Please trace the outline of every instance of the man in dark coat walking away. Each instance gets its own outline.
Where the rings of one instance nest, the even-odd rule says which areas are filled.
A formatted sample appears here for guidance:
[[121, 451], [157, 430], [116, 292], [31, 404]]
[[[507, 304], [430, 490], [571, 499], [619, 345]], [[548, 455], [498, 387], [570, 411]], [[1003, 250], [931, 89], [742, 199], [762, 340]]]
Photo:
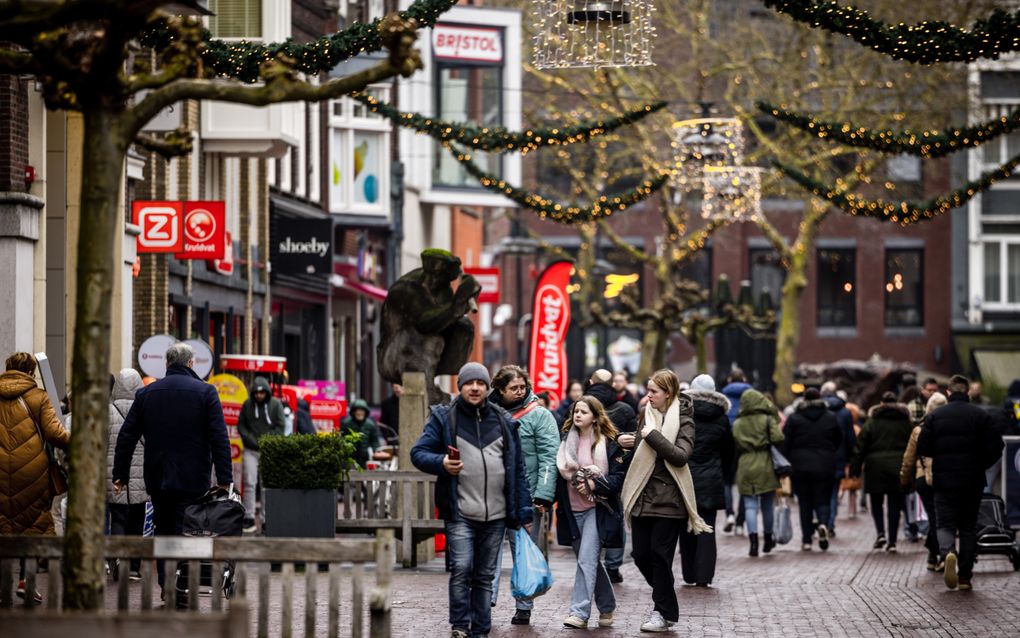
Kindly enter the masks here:
[[[592, 374], [584, 393], [597, 399], [601, 402], [610, 420], [616, 428], [619, 435], [623, 435], [622, 440], [618, 439], [619, 444], [629, 452], [633, 450], [634, 435], [637, 423], [636, 414], [630, 404], [618, 398], [618, 394], [613, 385], [614, 376], [609, 370], [599, 369]], [[620, 571], [624, 558], [627, 531], [623, 530], [624, 539], [620, 547], [605, 547], [605, 557], [603, 563], [611, 582], [618, 584], [624, 580]]]
[[688, 464], [693, 478], [698, 514], [713, 528], [712, 532], [695, 534], [682, 527], [679, 536], [682, 576], [685, 583], [705, 588], [713, 582], [717, 557], [715, 526], [717, 511], [725, 508], [724, 491], [726, 487], [725, 477], [731, 473], [735, 452], [735, 446], [728, 416], [730, 401], [722, 393], [715, 391], [715, 379], [704, 373], [694, 378], [689, 389], [685, 392], [693, 401], [693, 417], [695, 424], [695, 436], [692, 454]]
[[814, 532], [813, 514], [817, 514], [819, 548], [824, 551], [828, 549], [829, 543], [828, 521], [830, 517], [830, 499], [835, 480], [833, 471], [837, 458], [837, 452], [843, 437], [836, 415], [832, 413], [818, 390], [814, 388], [807, 388], [803, 400], [787, 420], [784, 430], [785, 439], [784, 444], [786, 455], [793, 468], [793, 488], [798, 501], [802, 534], [802, 550], [811, 551]]
[[[985, 485], [985, 470], [1000, 457], [1004, 444], [1002, 438], [994, 431], [991, 417], [986, 411], [968, 401], [969, 380], [961, 375], [953, 375], [948, 388], [948, 404], [928, 415], [924, 420], [917, 442], [918, 455], [932, 458], [933, 485], [940, 552], [945, 561], [944, 580], [948, 589], [970, 590], [977, 544], [976, 527], [982, 492]], [[956, 544], [957, 531], [960, 539], [958, 554]]]
[[[129, 481], [132, 456], [140, 437], [145, 436], [144, 467], [144, 482], [152, 502], [155, 534], [159, 536], [181, 535], [184, 509], [190, 503], [206, 493], [210, 486], [210, 476], [214, 465], [218, 487], [226, 490], [232, 481], [231, 454], [222, 408], [215, 387], [200, 380], [192, 370], [195, 352], [185, 343], [176, 343], [168, 349], [166, 355], [166, 377], [139, 390], [121, 428], [116, 444], [113, 475], [115, 492], [119, 493]], [[163, 561], [157, 561], [158, 583], [163, 587], [165, 578]]]
[[488, 371], [482, 364], [469, 362], [460, 369], [457, 380], [460, 396], [449, 405], [434, 406], [421, 436], [410, 451], [411, 461], [418, 470], [437, 476], [435, 498], [440, 517], [445, 521], [448, 561], [450, 568], [449, 595], [449, 620], [452, 627], [451, 638], [474, 638], [488, 635], [491, 628], [491, 593], [497, 558], [507, 528], [517, 529], [523, 526], [530, 532], [533, 508], [520, 441], [509, 415], [486, 399], [492, 383]]

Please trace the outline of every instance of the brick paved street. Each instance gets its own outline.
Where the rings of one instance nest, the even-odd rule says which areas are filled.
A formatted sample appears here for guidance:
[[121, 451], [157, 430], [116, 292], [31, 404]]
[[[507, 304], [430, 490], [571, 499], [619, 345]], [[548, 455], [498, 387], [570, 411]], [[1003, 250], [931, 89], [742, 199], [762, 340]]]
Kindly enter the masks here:
[[[756, 636], [972, 636], [979, 637], [1020, 636], [1020, 576], [1003, 556], [982, 557], [976, 569], [973, 593], [947, 591], [940, 575], [925, 571], [923, 545], [900, 541], [898, 555], [871, 551], [874, 534], [869, 514], [855, 520], [839, 519], [838, 536], [827, 553], [800, 551], [799, 532], [789, 545], [778, 547], [770, 556], [748, 558], [746, 537], [721, 535], [716, 579], [711, 589], [679, 587], [681, 617], [674, 635], [705, 637]], [[418, 570], [397, 570], [394, 597], [394, 636], [437, 638], [448, 635], [446, 594], [447, 579], [441, 557]], [[531, 627], [510, 626], [514, 603], [507, 594], [510, 571], [509, 553], [504, 562], [504, 578], [500, 600], [494, 611], [493, 638], [568, 635], [578, 632], [561, 626], [568, 609], [575, 565], [570, 550], [557, 547], [551, 552], [556, 584], [551, 592], [537, 601]], [[616, 626], [611, 629], [588, 629], [599, 637], [635, 636], [651, 607], [650, 590], [631, 562], [623, 566], [625, 582], [617, 586]]]

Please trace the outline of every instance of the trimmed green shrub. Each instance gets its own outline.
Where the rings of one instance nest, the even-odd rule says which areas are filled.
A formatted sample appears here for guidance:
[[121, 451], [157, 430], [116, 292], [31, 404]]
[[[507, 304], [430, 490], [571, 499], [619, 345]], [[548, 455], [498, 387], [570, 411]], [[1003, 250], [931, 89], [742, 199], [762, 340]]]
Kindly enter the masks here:
[[323, 435], [269, 435], [259, 438], [260, 456], [259, 467], [263, 486], [267, 488], [292, 489], [320, 489], [337, 490], [355, 464], [353, 457], [356, 442], [361, 434], [353, 433], [345, 436], [335, 434]]

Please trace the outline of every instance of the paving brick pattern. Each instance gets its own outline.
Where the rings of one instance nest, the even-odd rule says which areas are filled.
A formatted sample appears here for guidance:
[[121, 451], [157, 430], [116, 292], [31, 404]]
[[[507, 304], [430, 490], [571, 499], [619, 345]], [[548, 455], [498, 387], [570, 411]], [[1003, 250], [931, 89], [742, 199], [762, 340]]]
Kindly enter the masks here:
[[[926, 571], [924, 545], [900, 540], [897, 555], [871, 550], [874, 534], [870, 517], [866, 514], [854, 520], [841, 518], [829, 552], [801, 552], [798, 532], [793, 542], [759, 558], [747, 557], [747, 537], [720, 535], [717, 574], [711, 589], [678, 586], [681, 614], [674, 635], [710, 638], [779, 636], [816, 637], [885, 636], [922, 637], [963, 636], [983, 637], [1020, 636], [1020, 578], [1005, 557], [983, 556], [975, 569], [974, 592], [947, 591], [940, 575]], [[448, 635], [446, 592], [447, 580], [441, 557], [418, 570], [398, 570], [394, 598], [394, 636], [433, 638]], [[575, 565], [569, 549], [556, 547], [550, 556], [557, 585], [537, 602], [530, 627], [512, 627], [513, 601], [507, 594], [510, 571], [509, 555], [505, 556], [501, 597], [493, 613], [493, 638], [568, 635], [580, 633], [561, 625], [568, 610]], [[599, 629], [593, 619], [589, 632], [600, 637], [636, 636], [651, 607], [650, 589], [628, 558], [622, 570], [625, 582], [616, 586], [617, 606], [614, 628]], [[679, 574], [679, 558], [674, 571]]]

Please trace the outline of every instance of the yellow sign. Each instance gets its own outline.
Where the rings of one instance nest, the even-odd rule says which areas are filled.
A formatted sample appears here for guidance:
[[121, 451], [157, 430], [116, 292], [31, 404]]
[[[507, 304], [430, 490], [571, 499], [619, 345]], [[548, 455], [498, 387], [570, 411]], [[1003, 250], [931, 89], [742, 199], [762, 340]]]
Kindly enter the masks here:
[[625, 286], [636, 283], [641, 276], [637, 273], [624, 275], [618, 274], [610, 274], [605, 276], [605, 286], [604, 298], [616, 298], [622, 291]]
[[216, 387], [221, 403], [233, 403], [241, 405], [248, 399], [248, 391], [242, 380], [231, 374], [218, 374], [208, 378], [208, 383]]

